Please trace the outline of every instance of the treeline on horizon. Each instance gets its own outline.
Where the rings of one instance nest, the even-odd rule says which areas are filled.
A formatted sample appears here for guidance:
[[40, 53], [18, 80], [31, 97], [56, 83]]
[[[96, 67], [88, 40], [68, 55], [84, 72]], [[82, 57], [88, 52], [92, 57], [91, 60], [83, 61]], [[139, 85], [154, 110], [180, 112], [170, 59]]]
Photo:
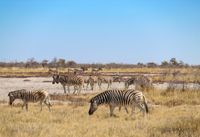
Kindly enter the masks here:
[[151, 68], [158, 67], [179, 67], [177, 68], [186, 67], [191, 67], [200, 68], [200, 65], [190, 65], [181, 61], [177, 61], [177, 59], [176, 58], [172, 58], [168, 61], [165, 60], [158, 64], [154, 62], [142, 63], [140, 62], [136, 64], [132, 64], [116, 63], [105, 63], [107, 64], [99, 63], [90, 63], [92, 64], [86, 63], [78, 63], [72, 60], [68, 61], [64, 59], [60, 58], [61, 59], [53, 58], [51, 61], [47, 60], [46, 59], [40, 62], [37, 61], [33, 58], [31, 58], [24, 62], [23, 61], [17, 62], [19, 61], [11, 62], [0, 62], [0, 67], [15, 67], [34, 68], [41, 68], [39, 67], [48, 68], [57, 68], [61, 67], [77, 68], [77, 67], [84, 68], [130, 68], [147, 67]]

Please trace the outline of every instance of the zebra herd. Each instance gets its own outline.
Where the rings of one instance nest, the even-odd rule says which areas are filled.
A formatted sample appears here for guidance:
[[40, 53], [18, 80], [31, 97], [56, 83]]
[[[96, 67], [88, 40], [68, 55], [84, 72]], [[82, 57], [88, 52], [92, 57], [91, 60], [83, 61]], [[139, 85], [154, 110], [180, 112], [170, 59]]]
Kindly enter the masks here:
[[[145, 76], [136, 76], [125, 80], [125, 88], [123, 89], [111, 89], [112, 84], [116, 79], [116, 77], [93, 76], [91, 75], [85, 79], [82, 77], [72, 74], [63, 75], [63, 74], [54, 73], [52, 76], [53, 79], [52, 84], [59, 83], [63, 86], [64, 92], [65, 94], [66, 92], [66, 88], [65, 88], [67, 85], [67, 90], [69, 94], [70, 92], [70, 86], [74, 86], [74, 95], [75, 93], [79, 94], [84, 86], [85, 87], [87, 90], [89, 85], [93, 91], [95, 83], [99, 86], [99, 89], [102, 89], [102, 84], [105, 83], [107, 84], [107, 90], [97, 95], [90, 100], [90, 104], [89, 115], [92, 115], [97, 109], [99, 105], [103, 104], [107, 104], [110, 108], [110, 116], [114, 116], [114, 109], [118, 106], [120, 111], [121, 107], [125, 107], [127, 113], [128, 113], [128, 109], [126, 108], [130, 106], [132, 110], [132, 115], [135, 111], [135, 107], [137, 107], [142, 111], [144, 115], [149, 112], [149, 111], [146, 99], [144, 95], [141, 90], [142, 89], [147, 89], [151, 87], [152, 87], [152, 80], [149, 78]], [[40, 102], [41, 109], [40, 109], [42, 112], [42, 105], [44, 104], [48, 107], [49, 111], [51, 111], [50, 107], [52, 106], [50, 102], [50, 97], [47, 91], [45, 90], [34, 90], [30, 91], [25, 89], [21, 89], [21, 90], [12, 91], [8, 93], [9, 99], [9, 104], [12, 105], [15, 100], [16, 99], [20, 99], [23, 101], [22, 110], [26, 105], [26, 110], [28, 110], [28, 102]], [[117, 82], [121, 82], [124, 81], [123, 77], [117, 77]], [[134, 84], [136, 89], [129, 89], [130, 84], [131, 85]], [[86, 87], [84, 85], [86, 84]]]
[[70, 93], [70, 86], [73, 86], [74, 88], [74, 95], [75, 93], [79, 94], [81, 92], [82, 88], [86, 88], [84, 89], [87, 90], [90, 85], [90, 89], [93, 90], [96, 83], [101, 91], [102, 90], [102, 86], [103, 84], [107, 84], [107, 89], [111, 89], [113, 82], [124, 82], [124, 88], [127, 89], [128, 89], [130, 85], [135, 85], [135, 89], [140, 90], [148, 90], [153, 87], [152, 83], [152, 79], [146, 76], [140, 75], [142, 76], [133, 76], [130, 78], [116, 77], [115, 75], [114, 77], [110, 76], [100, 76], [102, 75], [94, 76], [90, 75], [89, 77], [78, 76], [74, 74], [67, 74], [63, 75], [63, 74], [54, 73], [52, 77], [53, 77], [52, 85], [53, 84], [57, 83], [58, 85], [59, 83], [63, 86], [64, 92], [65, 94], [66, 92], [66, 85], [67, 87], [68, 93]]

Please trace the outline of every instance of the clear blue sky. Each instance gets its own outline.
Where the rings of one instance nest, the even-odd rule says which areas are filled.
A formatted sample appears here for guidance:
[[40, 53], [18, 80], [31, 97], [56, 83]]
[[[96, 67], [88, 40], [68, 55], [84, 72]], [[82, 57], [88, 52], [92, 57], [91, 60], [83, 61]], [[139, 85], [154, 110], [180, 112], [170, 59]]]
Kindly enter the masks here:
[[191, 64], [200, 64], [200, 0], [79, 0], [4, 0], [0, 0], [0, 61], [25, 61], [29, 58], [33, 57], [39, 61], [44, 59], [61, 58], [68, 60], [74, 60], [81, 63], [86, 63], [103, 62], [101, 63], [115, 62], [120, 63], [155, 62], [159, 63], [164, 60], [168, 60], [173, 57]]

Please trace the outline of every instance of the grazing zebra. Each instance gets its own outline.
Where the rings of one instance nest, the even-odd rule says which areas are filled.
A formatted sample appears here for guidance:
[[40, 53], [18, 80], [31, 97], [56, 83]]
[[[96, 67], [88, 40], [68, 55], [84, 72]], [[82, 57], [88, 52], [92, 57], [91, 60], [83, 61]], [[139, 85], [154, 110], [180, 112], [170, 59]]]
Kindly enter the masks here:
[[114, 116], [114, 111], [115, 107], [119, 107], [126, 106], [124, 107], [131, 106], [132, 110], [132, 114], [131, 114], [132, 116], [135, 110], [135, 106], [136, 106], [141, 110], [143, 111], [143, 115], [146, 115], [144, 114], [148, 113], [148, 108], [147, 104], [146, 99], [142, 92], [137, 90], [107, 90], [97, 95], [90, 100], [91, 105], [90, 103], [89, 115], [91, 115], [97, 110], [98, 106], [102, 104], [106, 104], [109, 105], [110, 109], [110, 116]]
[[90, 86], [92, 91], [94, 89], [94, 85], [96, 81], [95, 80], [92, 76], [88, 76], [90, 77], [86, 79], [85, 78], [84, 83], [88, 84], [86, 85], [86, 89], [88, 89], [89, 84]]
[[51, 106], [50, 101], [50, 97], [47, 91], [43, 90], [36, 90], [28, 91], [24, 89], [20, 89], [22, 90], [18, 90], [9, 92], [8, 97], [9, 95], [9, 104], [12, 105], [16, 98], [17, 99], [21, 99], [23, 101], [22, 110], [25, 105], [26, 107], [27, 112], [28, 110], [28, 102], [36, 102], [40, 101], [41, 110], [42, 112], [42, 105], [43, 103], [46, 104], [49, 110], [50, 111], [51, 111], [50, 106]]
[[133, 77], [129, 79], [125, 82], [125, 89], [128, 89], [130, 85], [135, 84], [135, 89], [139, 89], [137, 90], [143, 89], [141, 90], [146, 89], [147, 89], [147, 90], [152, 87], [152, 79], [148, 77], [144, 76], [137, 76]]
[[97, 81], [99, 88], [100, 90], [101, 88], [102, 83], [106, 83], [108, 85], [107, 88], [108, 90], [111, 86], [113, 81], [113, 78], [111, 78], [107, 77], [107, 78], [100, 76], [98, 76]]
[[83, 79], [79, 77], [78, 77], [75, 75], [65, 75], [53, 74], [53, 79], [52, 84], [59, 83], [61, 83], [62, 87], [63, 85], [64, 93], [66, 93], [66, 89], [65, 86], [69, 87], [68, 88], [68, 93], [70, 93], [70, 86], [74, 86], [74, 92], [73, 92], [74, 94], [77, 90], [77, 93], [80, 93], [81, 90], [83, 85]]

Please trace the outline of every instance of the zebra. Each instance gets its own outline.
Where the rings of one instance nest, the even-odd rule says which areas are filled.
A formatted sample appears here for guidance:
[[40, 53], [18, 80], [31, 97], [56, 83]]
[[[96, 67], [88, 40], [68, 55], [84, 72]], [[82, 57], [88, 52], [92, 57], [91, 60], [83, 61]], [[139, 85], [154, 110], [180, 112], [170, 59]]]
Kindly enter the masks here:
[[68, 93], [70, 93], [70, 86], [74, 86], [74, 91], [73, 93], [74, 95], [77, 90], [77, 93], [80, 93], [81, 90], [83, 85], [83, 80], [82, 78], [75, 75], [65, 75], [53, 74], [53, 79], [52, 84], [59, 83], [63, 86], [64, 92], [65, 93], [66, 93], [66, 89], [65, 87], [66, 85], [68, 89]]
[[28, 102], [36, 102], [40, 101], [40, 105], [41, 107], [40, 111], [42, 111], [42, 106], [43, 102], [48, 108], [50, 112], [51, 111], [50, 107], [52, 106], [50, 102], [50, 98], [49, 93], [45, 90], [41, 89], [28, 91], [25, 89], [21, 89], [19, 90], [12, 91], [8, 93], [9, 99], [9, 105], [12, 105], [16, 98], [17, 99], [21, 99], [23, 102], [22, 109], [23, 109], [25, 105], [26, 107], [26, 111], [28, 111]]
[[128, 89], [130, 85], [135, 84], [135, 89], [139, 89], [137, 90], [143, 89], [141, 90], [145, 89], [149, 90], [148, 89], [153, 87], [152, 83], [152, 79], [148, 77], [141, 75], [143, 76], [136, 76], [128, 79], [125, 83], [125, 89]]
[[114, 76], [113, 78], [113, 82], [119, 82], [117, 83], [125, 82], [131, 77], [118, 76]]
[[132, 116], [135, 111], [135, 106], [137, 106], [142, 112], [143, 110], [143, 115], [144, 115], [149, 112], [148, 106], [146, 100], [146, 99], [142, 92], [138, 90], [128, 89], [130, 90], [120, 90], [116, 89], [114, 90], [107, 90], [97, 95], [90, 100], [90, 108], [88, 114], [91, 115], [97, 110], [98, 106], [102, 104], [106, 104], [109, 105], [110, 109], [110, 116], [115, 116], [114, 114], [114, 110], [117, 106], [119, 107], [126, 106], [124, 107], [131, 106], [132, 110]]
[[120, 83], [121, 81], [121, 76], [113, 76], [113, 82], [116, 82]]
[[90, 86], [92, 91], [94, 88], [94, 86], [96, 82], [94, 78], [91, 76], [88, 77], [88, 78], [84, 80], [84, 83], [88, 84], [86, 85], [86, 89], [88, 89], [89, 84]]
[[131, 84], [135, 84], [136, 78], [137, 77], [131, 77], [133, 78], [129, 78], [126, 82], [125, 80], [125, 89], [128, 89]]
[[98, 76], [97, 79], [97, 83], [99, 87], [99, 89], [103, 89], [101, 87], [102, 83], [106, 83], [107, 85], [107, 89], [109, 89], [111, 87], [113, 80], [112, 78], [108, 78], [107, 76], [107, 78], [100, 76]]

